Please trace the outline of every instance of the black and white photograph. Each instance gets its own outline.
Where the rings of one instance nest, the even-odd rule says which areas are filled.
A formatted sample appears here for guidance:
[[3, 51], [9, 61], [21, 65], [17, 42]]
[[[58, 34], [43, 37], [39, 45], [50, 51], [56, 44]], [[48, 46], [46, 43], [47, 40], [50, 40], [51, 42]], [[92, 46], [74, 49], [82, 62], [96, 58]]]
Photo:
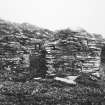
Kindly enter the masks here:
[[105, 105], [105, 0], [0, 0], [0, 105]]

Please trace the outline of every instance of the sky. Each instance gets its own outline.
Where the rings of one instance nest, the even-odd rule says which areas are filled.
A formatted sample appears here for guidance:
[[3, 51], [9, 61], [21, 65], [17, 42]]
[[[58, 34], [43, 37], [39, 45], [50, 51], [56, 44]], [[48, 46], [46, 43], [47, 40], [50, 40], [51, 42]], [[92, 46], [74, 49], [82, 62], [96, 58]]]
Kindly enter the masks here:
[[6, 20], [13, 22], [17, 22], [20, 23], [25, 22], [30, 23], [37, 26], [50, 29], [51, 30], [55, 30], [67, 28], [76, 29], [80, 28], [80, 27], [86, 30], [91, 33], [93, 33], [102, 34], [105, 38], [105, 0], [0, 0], [0, 18]]

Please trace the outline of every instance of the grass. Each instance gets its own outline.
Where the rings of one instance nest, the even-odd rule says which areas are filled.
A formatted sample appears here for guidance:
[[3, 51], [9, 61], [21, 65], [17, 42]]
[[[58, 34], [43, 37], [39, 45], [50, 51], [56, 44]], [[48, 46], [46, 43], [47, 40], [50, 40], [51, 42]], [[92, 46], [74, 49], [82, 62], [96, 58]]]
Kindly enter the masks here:
[[16, 82], [6, 81], [1, 83], [2, 85], [0, 89], [0, 105], [104, 105], [105, 101], [105, 89], [100, 87], [93, 87], [82, 84], [78, 84], [74, 86], [73, 86], [63, 83], [56, 81], [55, 81], [52, 79], [46, 79], [42, 80], [36, 80], [24, 83]]

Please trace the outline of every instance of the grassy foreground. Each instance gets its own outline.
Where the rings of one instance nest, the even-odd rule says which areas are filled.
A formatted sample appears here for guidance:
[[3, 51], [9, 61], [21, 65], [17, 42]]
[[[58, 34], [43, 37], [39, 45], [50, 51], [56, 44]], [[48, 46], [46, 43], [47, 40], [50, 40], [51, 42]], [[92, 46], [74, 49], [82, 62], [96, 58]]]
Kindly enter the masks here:
[[103, 88], [91, 86], [87, 86], [82, 84], [83, 85], [78, 84], [74, 86], [72, 85], [67, 84], [56, 81], [52, 79], [42, 79], [40, 80], [35, 80], [28, 82], [23, 83], [17, 82], [12, 82], [8, 81], [2, 82], [0, 84], [0, 105], [105, 105], [105, 89]]

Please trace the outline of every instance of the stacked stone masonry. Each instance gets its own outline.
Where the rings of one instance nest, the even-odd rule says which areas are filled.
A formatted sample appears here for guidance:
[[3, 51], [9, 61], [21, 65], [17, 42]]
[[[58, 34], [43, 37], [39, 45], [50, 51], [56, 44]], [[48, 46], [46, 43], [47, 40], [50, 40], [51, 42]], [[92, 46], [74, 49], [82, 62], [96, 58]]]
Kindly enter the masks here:
[[[100, 57], [102, 47], [104, 43], [103, 38], [97, 38], [98, 35], [94, 34], [87, 33], [86, 31], [84, 32], [73, 31], [69, 29], [62, 30], [55, 32], [50, 31], [45, 29], [37, 28], [32, 26], [22, 25], [11, 24], [0, 20], [0, 68], [1, 78], [9, 80], [20, 79], [34, 76], [34, 74], [37, 75], [37, 70], [38, 70], [43, 73], [44, 69], [46, 69], [47, 73], [50, 74], [56, 74], [63, 73], [69, 75], [78, 75], [79, 72], [95, 72], [99, 71], [101, 58]], [[42, 54], [43, 51], [46, 54]], [[40, 63], [44, 62], [44, 65]], [[33, 61], [33, 64], [29, 64], [32, 63]]]
[[74, 75], [79, 72], [91, 72], [95, 73], [95, 72], [99, 71], [100, 66], [100, 62], [101, 58], [100, 59], [101, 49], [104, 42], [99, 39], [98, 39], [93, 35], [92, 34], [90, 38], [85, 32], [82, 36], [80, 33], [79, 33], [72, 35], [69, 32], [69, 35], [64, 34], [64, 36], [69, 36], [64, 39], [60, 38], [52, 42], [48, 43], [47, 50], [49, 52], [47, 56], [48, 62], [48, 66], [50, 70], [49, 70], [50, 72], [53, 68], [53, 71], [62, 73], [60, 72], [66, 73], [70, 75], [70, 74], [74, 73]]

